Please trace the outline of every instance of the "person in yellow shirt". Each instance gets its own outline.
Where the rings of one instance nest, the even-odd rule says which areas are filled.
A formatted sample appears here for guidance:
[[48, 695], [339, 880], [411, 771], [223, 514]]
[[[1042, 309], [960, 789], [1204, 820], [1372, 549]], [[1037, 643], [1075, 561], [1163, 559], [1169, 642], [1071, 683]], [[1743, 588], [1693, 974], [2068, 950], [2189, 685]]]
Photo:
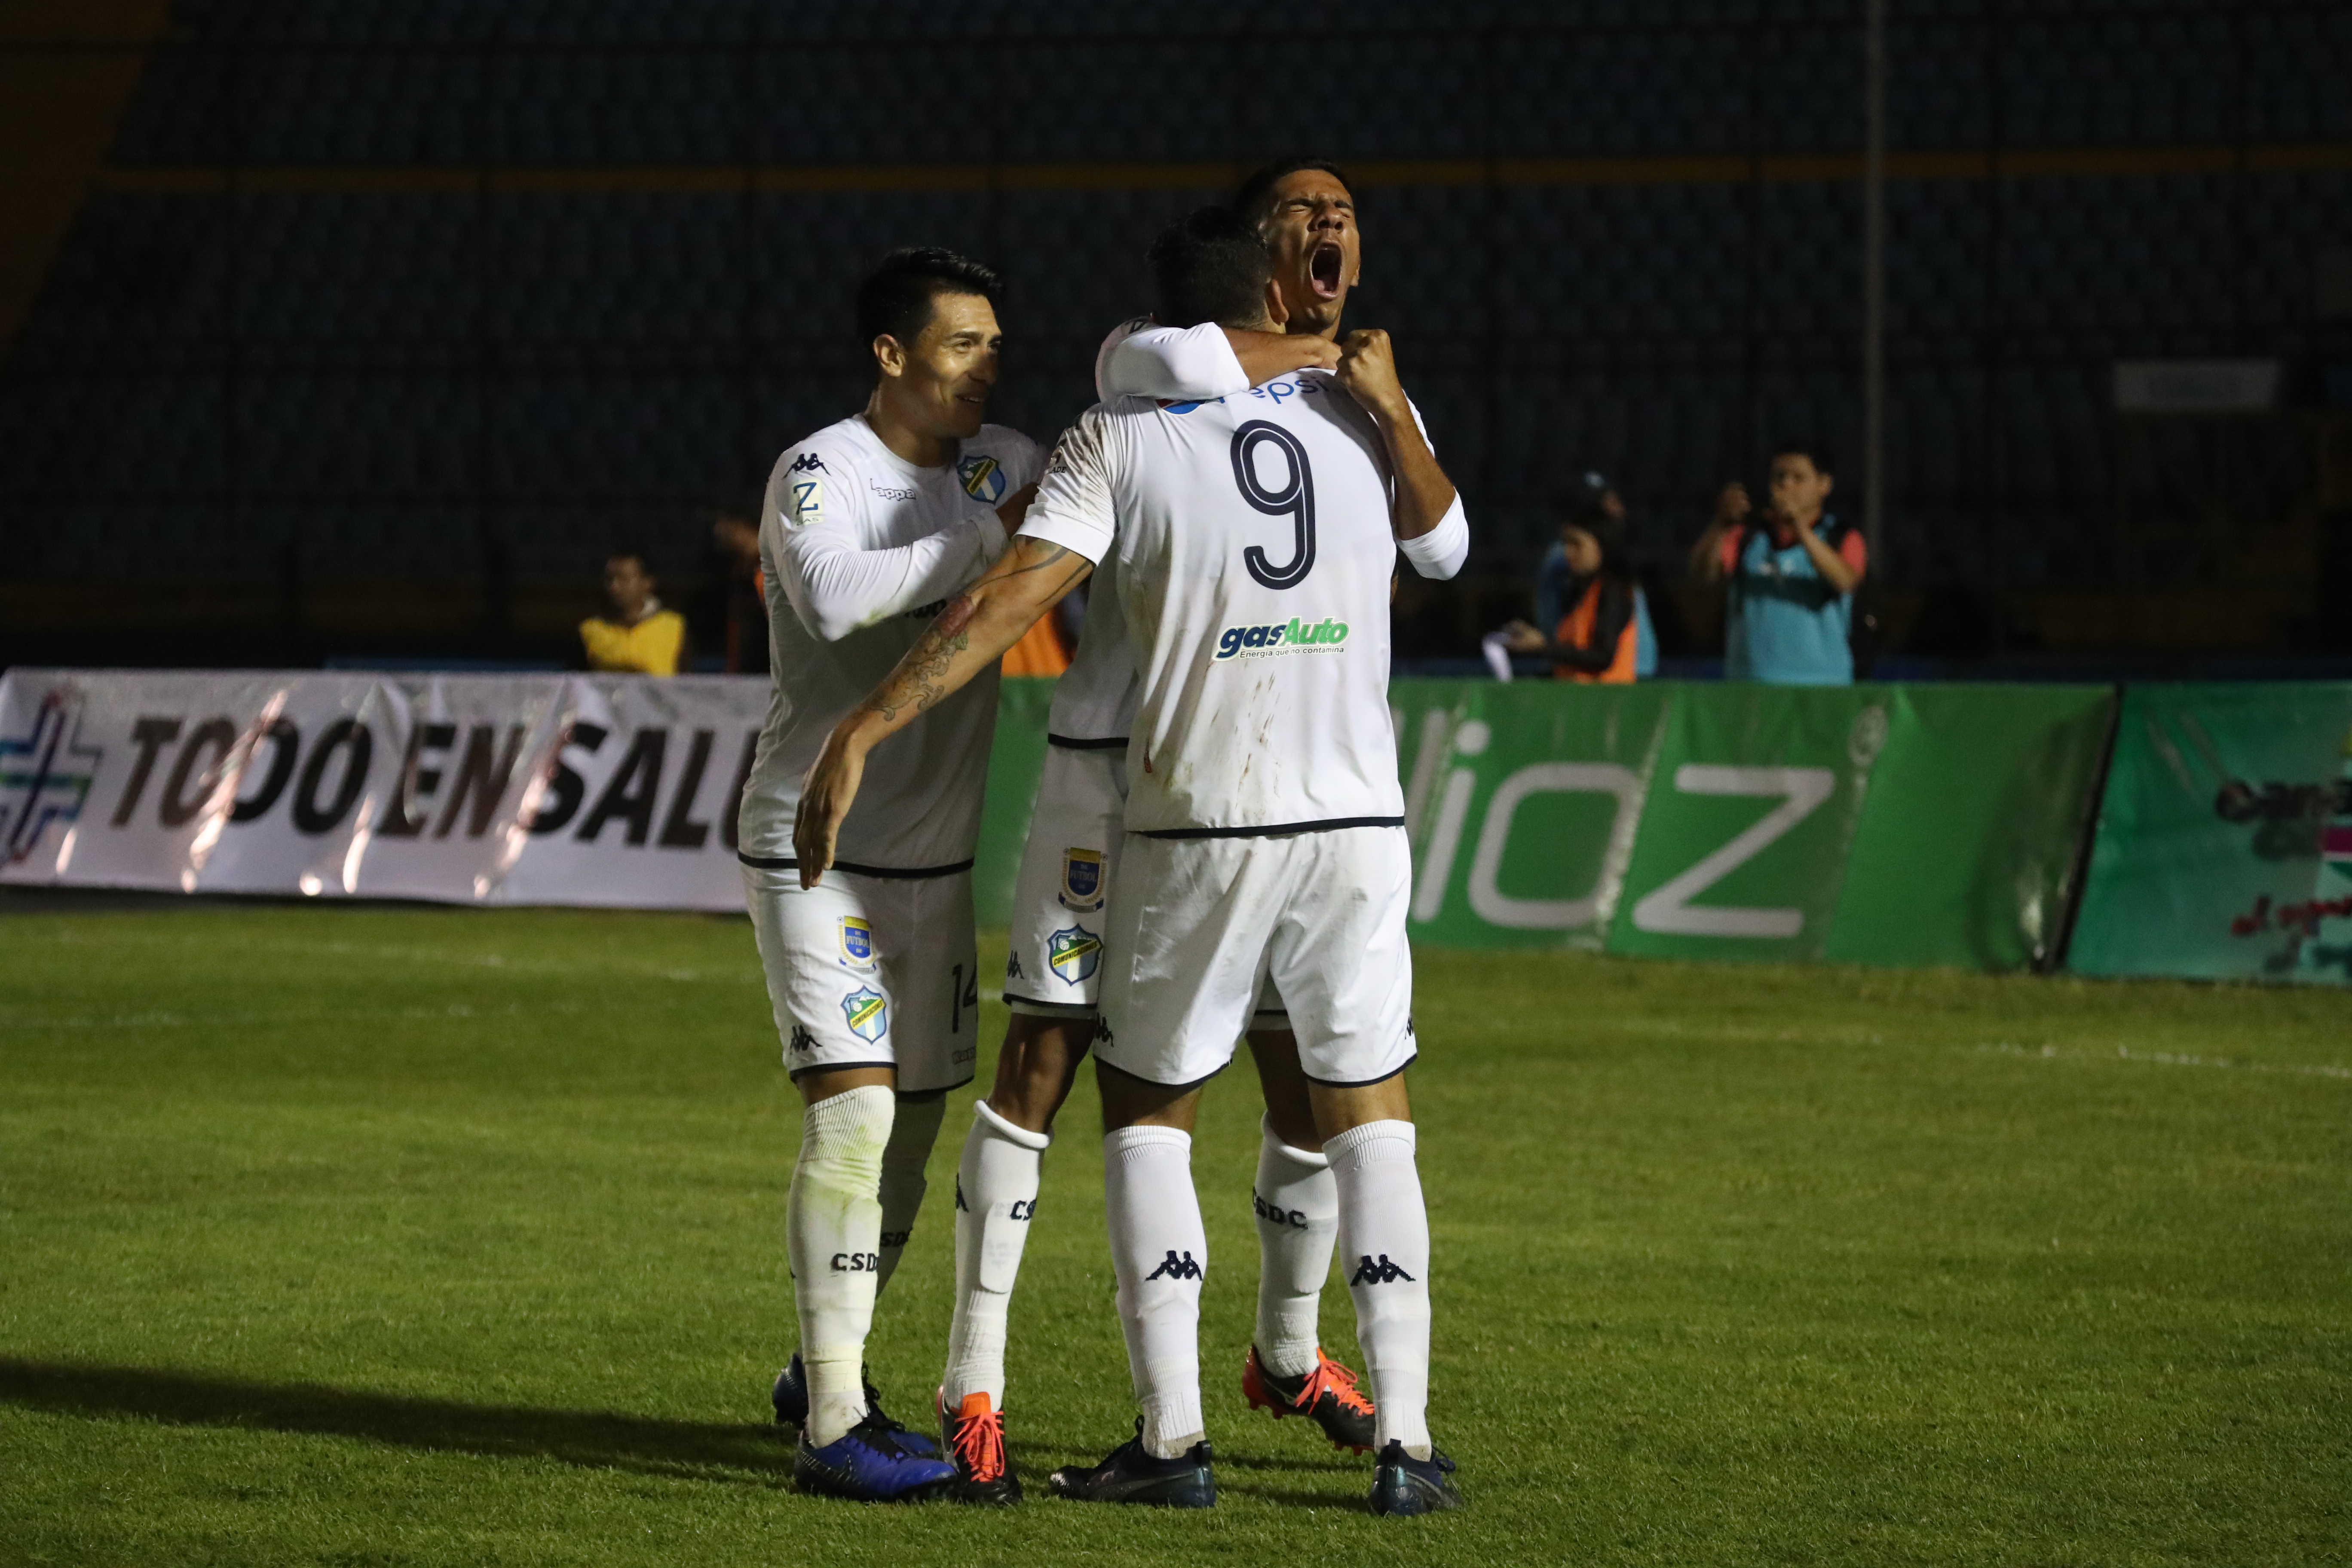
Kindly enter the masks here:
[[656, 581], [647, 569], [644, 555], [636, 550], [615, 550], [607, 559], [604, 569], [604, 588], [611, 614], [582, 621], [579, 628], [588, 668], [596, 671], [642, 673], [658, 676], [676, 676], [684, 653], [686, 623], [678, 613], [664, 609], [655, 594]]

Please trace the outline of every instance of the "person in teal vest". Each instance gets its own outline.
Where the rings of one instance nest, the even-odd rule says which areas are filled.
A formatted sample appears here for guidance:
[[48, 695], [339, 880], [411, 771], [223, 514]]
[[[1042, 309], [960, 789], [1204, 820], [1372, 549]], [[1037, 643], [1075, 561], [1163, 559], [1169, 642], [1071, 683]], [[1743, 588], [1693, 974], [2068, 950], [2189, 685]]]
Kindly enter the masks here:
[[1824, 510], [1833, 486], [1832, 461], [1826, 447], [1817, 442], [1790, 441], [1777, 447], [1771, 459], [1769, 500], [1759, 518], [1743, 484], [1733, 482], [1718, 495], [1715, 517], [1691, 549], [1690, 568], [1695, 580], [1726, 585], [1726, 679], [1796, 685], [1851, 685], [1855, 670], [1851, 641], [1854, 593], [1863, 581], [1868, 562], [1861, 531], [1842, 524]]

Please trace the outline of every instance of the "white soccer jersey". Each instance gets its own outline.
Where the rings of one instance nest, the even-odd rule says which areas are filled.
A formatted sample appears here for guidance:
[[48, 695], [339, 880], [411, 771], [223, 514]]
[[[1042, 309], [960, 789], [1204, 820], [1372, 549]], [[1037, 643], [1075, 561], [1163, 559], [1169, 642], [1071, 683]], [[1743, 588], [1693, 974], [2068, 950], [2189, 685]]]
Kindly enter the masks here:
[[[1060, 740], [1079, 742], [1124, 741], [1130, 728], [1139, 685], [1126, 634], [1124, 607], [1118, 590], [1116, 562], [1100, 563], [1087, 588], [1086, 611], [1070, 664], [1057, 679], [1049, 709], [1048, 733]], [[1098, 399], [1108, 402], [1124, 395], [1211, 398], [1247, 390], [1248, 380], [1222, 330], [1213, 322], [1184, 330], [1158, 327], [1146, 316], [1122, 322], [1106, 337], [1097, 354], [1096, 384]]]
[[[921, 468], [893, 455], [860, 416], [817, 432], [780, 457], [769, 482], [760, 533], [774, 669], [771, 703], [739, 816], [740, 854], [752, 864], [778, 865], [793, 857], [792, 831], [803, 778], [833, 727], [881, 681], [926, 630], [940, 601], [970, 583], [1003, 552], [1005, 537], [995, 507], [1036, 478], [1042, 458], [1034, 442], [1005, 426], [984, 426], [948, 465]], [[973, 855], [997, 702], [997, 675], [992, 668], [881, 743], [867, 759], [861, 790], [837, 836], [836, 860], [847, 869], [934, 870], [969, 861]]]
[[1390, 658], [1389, 595], [1397, 551], [1391, 527], [1391, 483], [1375, 422], [1323, 372], [1302, 372], [1211, 403], [1162, 405], [1138, 397], [1097, 405], [1063, 437], [1021, 531], [1114, 567], [1141, 681], [1128, 756], [1128, 830], [1184, 836], [1402, 823], [1403, 810], [1386, 694]]

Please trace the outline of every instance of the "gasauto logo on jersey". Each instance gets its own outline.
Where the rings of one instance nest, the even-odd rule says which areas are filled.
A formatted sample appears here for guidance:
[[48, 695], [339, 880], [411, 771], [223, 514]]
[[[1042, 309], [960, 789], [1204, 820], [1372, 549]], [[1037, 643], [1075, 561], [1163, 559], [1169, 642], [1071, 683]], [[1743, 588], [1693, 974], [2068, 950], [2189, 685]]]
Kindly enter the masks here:
[[1349, 633], [1349, 625], [1328, 617], [1311, 623], [1294, 617], [1286, 623], [1228, 626], [1220, 633], [1215, 659], [1223, 660], [1244, 655], [1253, 657], [1284, 653], [1339, 651]]

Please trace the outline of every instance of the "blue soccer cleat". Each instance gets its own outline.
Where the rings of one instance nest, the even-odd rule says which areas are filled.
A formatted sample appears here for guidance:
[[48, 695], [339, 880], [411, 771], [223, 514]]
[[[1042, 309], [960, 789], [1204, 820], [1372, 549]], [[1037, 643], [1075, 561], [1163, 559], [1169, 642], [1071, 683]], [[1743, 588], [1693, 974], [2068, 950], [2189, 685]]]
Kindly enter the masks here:
[[[808, 1394], [801, 1355], [796, 1351], [786, 1367], [779, 1374], [772, 1389], [772, 1401], [778, 1424], [798, 1428], [805, 1427], [808, 1412]], [[887, 1415], [879, 1405], [877, 1389], [868, 1381], [864, 1382], [867, 1418], [878, 1421], [897, 1436], [900, 1445], [919, 1453], [936, 1455], [939, 1451], [934, 1441], [922, 1434], [904, 1427]]]
[[1377, 1515], [1411, 1516], [1463, 1507], [1463, 1500], [1452, 1479], [1456, 1468], [1453, 1460], [1433, 1446], [1429, 1460], [1416, 1459], [1408, 1455], [1401, 1442], [1392, 1440], [1381, 1451], [1370, 1500], [1371, 1511]]
[[904, 1435], [871, 1415], [842, 1437], [822, 1447], [813, 1447], [803, 1426], [794, 1455], [794, 1480], [801, 1492], [868, 1502], [924, 1501], [951, 1497], [961, 1482], [957, 1466], [932, 1454], [916, 1452], [900, 1441]]

